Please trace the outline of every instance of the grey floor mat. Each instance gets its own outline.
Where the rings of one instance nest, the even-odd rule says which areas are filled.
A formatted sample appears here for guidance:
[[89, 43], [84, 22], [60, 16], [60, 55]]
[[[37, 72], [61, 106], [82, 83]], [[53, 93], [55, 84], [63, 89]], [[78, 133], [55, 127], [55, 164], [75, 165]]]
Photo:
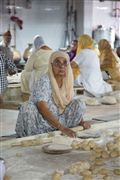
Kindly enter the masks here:
[[98, 117], [92, 118], [92, 120], [101, 121], [107, 122], [110, 121], [116, 120], [120, 120], [120, 114], [118, 112], [117, 114], [113, 114], [104, 116], [100, 116]]

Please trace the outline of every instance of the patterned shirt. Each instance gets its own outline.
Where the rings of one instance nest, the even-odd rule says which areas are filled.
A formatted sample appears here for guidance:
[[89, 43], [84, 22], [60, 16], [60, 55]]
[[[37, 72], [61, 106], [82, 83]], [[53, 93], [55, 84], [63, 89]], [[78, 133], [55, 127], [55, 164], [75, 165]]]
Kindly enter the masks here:
[[0, 51], [4, 54], [10, 59], [12, 60], [13, 58], [13, 53], [10, 48], [10, 47], [5, 45], [3, 41], [1, 41], [0, 44]]
[[12, 70], [17, 72], [17, 69], [15, 65], [12, 60], [11, 60], [0, 51], [0, 94], [2, 94], [6, 89], [8, 84], [7, 77], [7, 72], [8, 70]]

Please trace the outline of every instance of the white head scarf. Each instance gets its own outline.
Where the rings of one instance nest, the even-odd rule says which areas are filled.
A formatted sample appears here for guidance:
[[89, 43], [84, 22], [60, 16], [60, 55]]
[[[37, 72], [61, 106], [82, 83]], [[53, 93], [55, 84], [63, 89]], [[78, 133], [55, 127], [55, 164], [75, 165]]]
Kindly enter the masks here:
[[[67, 105], [69, 104], [72, 99], [74, 94], [73, 85], [73, 75], [70, 63], [69, 56], [68, 57], [67, 53], [60, 51], [55, 51], [57, 52], [53, 52], [50, 58], [49, 63], [49, 67], [48, 71], [52, 87], [52, 92], [53, 98], [55, 102], [55, 103], [59, 108], [60, 113], [62, 113]], [[61, 88], [59, 88], [52, 69], [52, 64], [58, 57], [62, 57], [66, 59], [68, 63], [66, 70], [66, 75], [63, 80], [63, 83]]]
[[38, 49], [45, 45], [45, 43], [42, 37], [38, 35], [36, 35], [33, 40], [34, 42], [34, 43], [35, 50], [39, 50]]

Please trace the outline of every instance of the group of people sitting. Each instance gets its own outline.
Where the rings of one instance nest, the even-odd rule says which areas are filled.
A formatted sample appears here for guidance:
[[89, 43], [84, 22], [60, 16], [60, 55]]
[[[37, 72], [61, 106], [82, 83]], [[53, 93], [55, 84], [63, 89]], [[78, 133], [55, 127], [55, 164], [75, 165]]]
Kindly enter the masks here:
[[[120, 81], [120, 64], [117, 55], [113, 51], [108, 41], [104, 39], [99, 42], [98, 47], [100, 54], [97, 54], [94, 45], [94, 41], [88, 34], [84, 34], [75, 42], [76, 48], [72, 48], [71, 52], [55, 51], [46, 45], [42, 37], [37, 35], [34, 39], [35, 50], [29, 58], [21, 75], [21, 88], [22, 92], [30, 94], [29, 100], [23, 103], [20, 107], [17, 121], [16, 126], [16, 131], [17, 137], [21, 137], [44, 133], [51, 131], [58, 130], [67, 135], [71, 137], [75, 137], [76, 135], [74, 131], [69, 128], [74, 127], [80, 125], [85, 129], [90, 127], [90, 123], [84, 121], [85, 105], [79, 98], [74, 96], [74, 83], [77, 78], [79, 79], [79, 84], [83, 86], [87, 94], [94, 97], [99, 97], [103, 95], [112, 91], [112, 86], [103, 79], [102, 71], [104, 71], [109, 75], [111, 79], [115, 80]], [[78, 74], [76, 75], [75, 73], [77, 68]]]
[[[73, 70], [76, 66], [79, 70], [79, 81], [80, 83], [88, 94], [94, 97], [99, 97], [103, 95], [112, 91], [112, 88], [110, 84], [104, 81], [102, 74], [102, 70], [107, 72], [113, 79], [120, 81], [120, 76], [119, 72], [120, 68], [120, 64], [117, 62], [116, 55], [112, 51], [110, 45], [107, 40], [101, 40], [98, 45], [100, 53], [100, 55], [97, 54], [94, 45], [94, 41], [88, 34], [82, 34], [78, 40], [76, 49], [72, 49], [72, 52], [54, 51], [45, 44], [42, 37], [38, 36], [34, 40], [34, 45], [35, 43], [40, 47], [31, 56], [25, 65], [25, 69], [23, 73], [29, 73], [28, 87], [27, 89], [30, 93], [30, 97], [28, 102], [23, 103], [20, 108], [16, 126], [16, 132], [18, 137], [20, 137], [37, 134], [43, 133], [56, 130], [60, 130], [62, 133], [67, 135], [71, 137], [75, 137], [75, 132], [69, 128], [74, 127], [80, 125], [84, 128], [90, 128], [90, 123], [86, 122], [83, 117], [86, 109], [85, 104], [78, 98], [74, 97], [74, 82], [75, 78]], [[105, 44], [108, 43], [109, 45], [107, 49], [109, 49], [109, 56], [107, 59], [105, 51], [102, 52], [101, 44], [103, 43], [104, 47], [103, 49], [105, 50]], [[111, 68], [117, 68], [116, 75], [112, 76]], [[106, 69], [100, 69], [105, 64], [109, 64], [110, 68]], [[21, 75], [22, 81], [25, 78]], [[32, 86], [30, 85], [32, 81]], [[31, 68], [29, 71], [29, 67]]]
[[[111, 87], [108, 83], [104, 82], [103, 79], [105, 80], [109, 80], [120, 81], [120, 65], [119, 58], [112, 49], [110, 43], [105, 39], [100, 40], [98, 44], [98, 48], [96, 49], [94, 41], [89, 35], [84, 34], [83, 33], [78, 40], [73, 40], [71, 48], [67, 53], [69, 56], [73, 72], [74, 78], [74, 85], [77, 86], [83, 86], [85, 90], [86, 91], [95, 96], [98, 96], [105, 93], [110, 91]], [[52, 54], [53, 50], [46, 45], [42, 37], [38, 36], [37, 35], [34, 39], [34, 43], [35, 49], [34, 53], [29, 57], [29, 59], [26, 64], [21, 76], [21, 89], [23, 93], [27, 93], [30, 94], [31, 88], [32, 86], [33, 88], [33, 82], [34, 82], [41, 76], [47, 72], [50, 55]], [[102, 71], [102, 75], [101, 77], [101, 73]]]

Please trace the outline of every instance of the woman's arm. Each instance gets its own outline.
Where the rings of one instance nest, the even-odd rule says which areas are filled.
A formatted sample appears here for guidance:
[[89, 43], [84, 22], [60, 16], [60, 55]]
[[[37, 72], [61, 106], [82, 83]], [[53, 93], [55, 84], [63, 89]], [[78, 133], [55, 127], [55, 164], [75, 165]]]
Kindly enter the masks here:
[[68, 128], [64, 127], [54, 115], [49, 109], [47, 103], [43, 101], [39, 101], [41, 102], [37, 102], [37, 107], [40, 113], [41, 115], [42, 113], [43, 118], [48, 121], [48, 123], [52, 125], [54, 127], [58, 129], [63, 133], [71, 137], [75, 137], [76, 136], [75, 132]]

